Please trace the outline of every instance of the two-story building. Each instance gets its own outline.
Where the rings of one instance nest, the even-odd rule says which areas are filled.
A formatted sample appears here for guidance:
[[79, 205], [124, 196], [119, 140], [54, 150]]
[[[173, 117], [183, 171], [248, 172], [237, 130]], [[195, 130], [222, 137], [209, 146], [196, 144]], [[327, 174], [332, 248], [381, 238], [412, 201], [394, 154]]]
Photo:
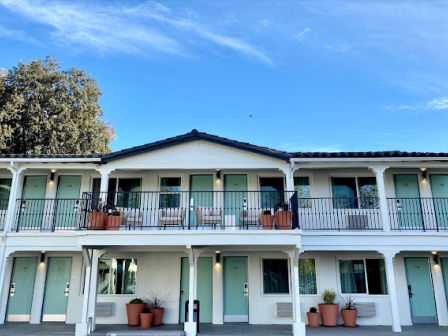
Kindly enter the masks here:
[[[448, 154], [404, 152], [289, 153], [227, 139], [194, 130], [186, 134], [104, 155], [0, 155], [0, 227], [2, 231], [0, 258], [0, 323], [19, 321], [34, 324], [58, 321], [76, 325], [76, 335], [87, 335], [98, 324], [127, 324], [125, 303], [137, 297], [145, 299], [152, 292], [166, 297], [165, 324], [177, 324], [185, 321], [186, 300], [190, 303], [187, 321], [193, 321], [193, 298], [200, 301], [200, 322], [207, 323], [291, 324], [294, 336], [305, 335], [308, 309], [322, 302], [321, 293], [326, 289], [337, 291], [340, 299], [351, 294], [359, 305], [358, 325], [390, 325], [394, 331], [416, 323], [435, 323], [448, 327]], [[187, 335], [196, 335], [196, 322], [186, 322]]]

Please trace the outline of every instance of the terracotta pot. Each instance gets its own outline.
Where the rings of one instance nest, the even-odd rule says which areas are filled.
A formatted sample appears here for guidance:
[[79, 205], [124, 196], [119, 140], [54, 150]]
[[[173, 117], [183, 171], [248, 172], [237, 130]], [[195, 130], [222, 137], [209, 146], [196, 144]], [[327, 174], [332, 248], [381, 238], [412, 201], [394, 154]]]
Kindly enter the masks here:
[[265, 230], [272, 230], [274, 221], [274, 216], [272, 215], [261, 215], [260, 217], [260, 221], [262, 225], [264, 231]]
[[123, 216], [109, 216], [108, 218], [107, 216], [106, 226], [106, 230], [119, 230], [122, 222], [123, 220]]
[[89, 217], [90, 223], [89, 230], [104, 230], [105, 228], [106, 223], [107, 213], [97, 212], [89, 212]]
[[320, 313], [313, 313], [307, 312], [307, 316], [309, 324], [308, 323], [308, 327], [311, 327], [316, 328], [320, 326], [319, 323], [319, 321]]
[[126, 304], [126, 308], [128, 321], [128, 325], [131, 326], [139, 326], [140, 324], [140, 312], [141, 314], [146, 306], [145, 302], [140, 304]]
[[154, 326], [163, 324], [163, 317], [165, 309], [166, 308], [151, 308], [150, 310], [154, 315], [153, 320], [153, 324]]
[[357, 316], [357, 310], [355, 309], [351, 310], [341, 309], [341, 312], [345, 327], [355, 327], [357, 326], [356, 322]]
[[328, 327], [334, 327], [338, 326], [337, 321], [338, 317], [339, 305], [337, 304], [318, 304], [321, 315], [322, 321], [322, 325]]
[[152, 313], [140, 313], [140, 317], [141, 323], [140, 327], [143, 329], [152, 328], [152, 322], [154, 314]]
[[278, 211], [275, 213], [276, 229], [279, 230], [291, 230], [291, 224], [293, 212], [291, 211]]

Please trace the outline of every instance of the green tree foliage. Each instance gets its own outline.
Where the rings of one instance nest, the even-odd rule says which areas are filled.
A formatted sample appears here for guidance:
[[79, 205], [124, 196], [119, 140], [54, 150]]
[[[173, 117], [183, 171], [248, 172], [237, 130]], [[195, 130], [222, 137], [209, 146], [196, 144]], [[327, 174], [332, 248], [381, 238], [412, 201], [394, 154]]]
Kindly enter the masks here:
[[54, 58], [48, 57], [43, 60], [39, 59], [28, 64], [20, 62], [9, 71], [2, 69], [0, 73], [0, 153], [21, 154], [76, 154], [105, 153], [110, 152], [109, 142], [115, 139], [115, 134], [110, 122], [102, 120], [103, 112], [99, 104], [99, 98], [102, 94], [95, 79], [87, 75], [84, 71], [73, 68], [66, 71], [61, 70], [60, 64]]

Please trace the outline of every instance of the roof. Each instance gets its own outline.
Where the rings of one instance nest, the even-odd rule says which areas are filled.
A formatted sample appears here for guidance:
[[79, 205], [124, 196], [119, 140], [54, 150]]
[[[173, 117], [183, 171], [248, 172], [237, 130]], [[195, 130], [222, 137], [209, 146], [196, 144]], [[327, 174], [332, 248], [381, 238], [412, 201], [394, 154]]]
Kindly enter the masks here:
[[255, 153], [282, 160], [289, 161], [291, 154], [286, 152], [264, 147], [257, 146], [252, 144], [229, 139], [201, 132], [195, 129], [194, 128], [191, 132], [174, 137], [150, 143], [140, 146], [138, 146], [104, 155], [102, 161], [105, 163], [114, 160], [159, 149], [196, 140], [201, 140]]
[[437, 157], [446, 158], [448, 157], [448, 153], [422, 152], [413, 152], [391, 151], [370, 151], [368, 152], [300, 152], [290, 153], [292, 158], [378, 158], [413, 157], [423, 158], [428, 157]]
[[43, 158], [48, 159], [75, 159], [96, 158], [100, 158], [105, 154], [1, 154], [0, 152], [0, 159], [3, 158], [13, 158], [18, 159], [16, 158], [25, 159]]

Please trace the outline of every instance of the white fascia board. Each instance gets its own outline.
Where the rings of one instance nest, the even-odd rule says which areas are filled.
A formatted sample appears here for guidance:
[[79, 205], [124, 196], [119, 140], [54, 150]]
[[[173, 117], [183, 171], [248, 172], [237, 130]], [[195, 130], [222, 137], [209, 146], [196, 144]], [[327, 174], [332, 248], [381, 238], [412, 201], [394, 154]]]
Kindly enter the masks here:
[[0, 163], [4, 163], [2, 162], [8, 163], [12, 162], [23, 163], [41, 163], [45, 162], [52, 163], [83, 163], [100, 162], [102, 158], [0, 158]]
[[401, 162], [399, 163], [408, 162], [422, 162], [435, 161], [448, 162], [448, 158], [442, 157], [409, 157], [375, 158], [344, 158], [291, 158], [291, 162], [300, 163], [316, 163], [316, 162], [320, 163], [343, 162], [347, 163], [354, 162], [358, 162], [369, 163], [376, 162], [374, 163], [381, 162]]

